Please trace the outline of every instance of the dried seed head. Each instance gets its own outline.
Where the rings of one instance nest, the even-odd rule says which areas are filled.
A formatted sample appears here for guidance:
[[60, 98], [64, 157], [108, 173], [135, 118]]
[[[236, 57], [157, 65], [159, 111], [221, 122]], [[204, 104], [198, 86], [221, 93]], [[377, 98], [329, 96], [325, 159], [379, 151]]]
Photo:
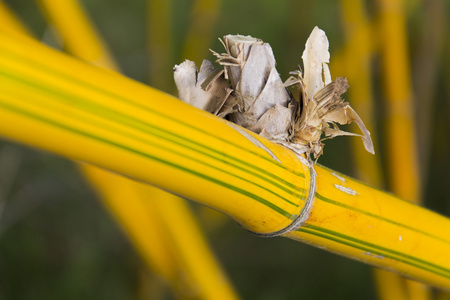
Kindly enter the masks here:
[[[332, 81], [328, 66], [330, 55], [328, 51], [329, 44], [325, 32], [315, 27], [307, 41], [303, 56], [304, 75], [300, 70], [292, 72], [293, 76], [283, 83], [275, 67], [276, 63], [271, 47], [266, 43], [250, 36], [228, 35], [221, 41], [225, 48], [225, 53], [219, 54], [212, 51], [217, 58], [217, 62], [223, 66], [223, 70], [216, 70], [209, 61], [204, 60], [199, 72], [193, 62], [187, 61], [174, 68], [174, 75], [180, 99], [197, 107], [208, 111], [221, 117], [227, 117], [230, 121], [255, 132], [275, 142], [282, 144], [298, 153], [312, 154], [316, 159], [323, 153], [323, 140], [343, 135], [352, 135], [361, 136], [368, 152], [374, 153], [370, 134], [357, 114], [340, 96], [349, 88], [346, 78], [339, 77]], [[356, 123], [363, 132], [363, 136], [341, 130], [337, 126], [352, 123]], [[298, 102], [294, 100], [285, 87], [296, 85], [300, 90]]]
[[363, 133], [362, 137], [366, 150], [373, 154], [374, 150], [370, 135], [364, 124], [355, 111], [351, 108], [349, 104], [342, 99], [341, 95], [346, 92], [349, 86], [346, 78], [338, 77], [335, 81], [331, 81], [331, 75], [327, 64], [330, 57], [328, 50], [328, 41], [324, 32], [316, 27], [315, 27], [307, 41], [305, 50], [302, 57], [304, 66], [304, 77], [301, 71], [293, 72], [295, 76], [290, 78], [286, 83], [288, 85], [297, 85], [300, 90], [299, 100], [296, 111], [294, 115], [291, 131], [290, 142], [299, 145], [296, 147], [303, 150], [307, 153], [312, 153], [316, 159], [322, 154], [324, 145], [321, 141], [338, 136], [346, 135], [359, 136], [359, 135], [340, 130], [337, 124], [346, 125], [355, 121]]
[[273, 140], [282, 140], [286, 141], [288, 137], [288, 130], [291, 122], [293, 107], [289, 105], [292, 100], [283, 83], [275, 67], [275, 59], [270, 45], [259, 40], [248, 36], [232, 35], [226, 35], [223, 42], [226, 53], [220, 54], [212, 52], [218, 58], [217, 62], [224, 66], [226, 73], [230, 80], [230, 85], [233, 90], [233, 96], [237, 99], [239, 110], [229, 115], [227, 119], [243, 127], [253, 131]]

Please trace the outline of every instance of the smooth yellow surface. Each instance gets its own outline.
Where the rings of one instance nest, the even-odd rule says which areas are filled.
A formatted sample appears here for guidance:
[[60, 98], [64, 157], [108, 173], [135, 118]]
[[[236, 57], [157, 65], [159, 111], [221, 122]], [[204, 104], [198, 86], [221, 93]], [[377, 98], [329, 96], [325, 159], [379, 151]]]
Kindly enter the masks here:
[[[407, 201], [401, 200], [392, 195], [376, 190], [340, 174], [334, 173], [346, 180], [344, 181], [333, 175], [333, 171], [317, 166], [318, 185], [314, 204], [310, 217], [299, 230], [285, 235], [326, 249], [391, 271], [395, 270], [403, 275], [442, 287], [449, 287], [450, 279], [450, 258], [449, 254], [450, 238], [450, 226], [449, 219], [422, 208]], [[355, 191], [353, 195], [338, 189], [337, 185]]]
[[[214, 35], [217, 22], [220, 18], [219, 13], [221, 6], [221, 0], [195, 0], [191, 5], [189, 13], [190, 18], [187, 27], [185, 41], [183, 45], [179, 61], [175, 62], [178, 64], [187, 59], [195, 62], [198, 68], [200, 67], [204, 59], [208, 59], [211, 60], [212, 56], [210, 50], [213, 41], [217, 40], [217, 36]], [[199, 212], [204, 221], [208, 220], [210, 226], [217, 226], [226, 224], [227, 217], [222, 214], [219, 214], [215, 211], [207, 207], [203, 207]], [[150, 86], [158, 87], [151, 81], [150, 81]], [[152, 12], [150, 12], [150, 18], [152, 18]]]
[[[168, 238], [160, 221], [159, 216], [157, 211], [149, 209], [144, 201], [137, 201], [141, 196], [140, 192], [136, 187], [137, 183], [129, 179], [124, 178], [99, 168], [95, 168], [89, 165], [84, 165], [82, 169], [90, 182], [96, 186], [106, 205], [120, 222], [131, 239], [134, 245], [142, 256], [155, 272], [170, 281], [175, 280], [178, 275], [176, 272], [177, 267], [173, 257], [172, 249], [168, 246]], [[136, 222], [130, 222], [130, 220], [136, 220]], [[152, 202], [149, 198], [147, 202]]]
[[378, 147], [378, 136], [375, 131], [376, 127], [375, 118], [375, 104], [373, 98], [373, 93], [371, 67], [374, 45], [375, 43], [370, 24], [365, 13], [364, 5], [363, 1], [342, 0], [341, 5], [344, 23], [344, 27], [346, 38], [345, 50], [342, 56], [342, 68], [337, 72], [332, 69], [334, 76], [346, 76], [350, 84], [347, 96], [351, 105], [358, 113], [370, 132], [375, 146], [375, 155], [368, 153], [364, 148], [358, 139], [352, 139], [352, 143], [355, 163], [358, 178], [375, 186], [382, 187], [382, 178], [380, 158]]
[[[279, 230], [287, 226], [300, 211], [305, 196], [304, 191], [295, 190], [292, 181], [304, 188], [309, 181], [307, 170], [300, 162], [288, 167], [275, 162], [269, 153], [253, 144], [223, 121], [219, 121], [209, 114], [191, 107], [172, 97], [109, 71], [96, 68], [79, 62], [28, 39], [4, 33], [0, 41], [1, 49], [1, 70], [6, 73], [1, 83], [3, 105], [26, 114], [38, 114], [46, 120], [32, 121], [28, 118], [15, 114], [4, 115], [5, 122], [22, 125], [2, 129], [2, 134], [34, 145], [45, 146], [63, 155], [76, 159], [86, 160], [85, 154], [99, 165], [133, 177], [146, 180], [158, 186], [189, 198], [196, 199], [245, 221], [243, 225], [253, 231], [265, 233]], [[34, 128], [43, 132], [38, 135], [29, 135], [21, 120], [32, 123]], [[54, 143], [66, 139], [69, 131], [74, 143]], [[199, 180], [203, 185], [203, 190], [192, 184], [192, 180]], [[230, 205], [230, 199], [241, 199], [239, 206]], [[182, 177], [175, 186], [171, 182], [177, 175]], [[294, 160], [294, 154], [289, 153], [288, 158], [282, 151], [284, 159]], [[222, 196], [216, 199], [210, 199], [213, 191]], [[263, 204], [269, 198], [272, 208]], [[248, 211], [254, 211], [254, 217], [248, 215]], [[27, 51], [32, 44], [34, 51]], [[272, 146], [276, 152], [280, 146]]]
[[222, 271], [219, 267], [201, 233], [199, 226], [191, 213], [185, 201], [180, 198], [156, 188], [152, 188], [151, 194], [149, 194], [149, 187], [142, 185], [141, 191], [147, 195], [151, 195], [157, 199], [157, 201], [148, 201], [150, 208], [160, 212], [165, 211], [171, 213], [159, 214], [168, 233], [167, 236], [173, 246], [181, 270], [187, 273], [179, 275], [182, 277], [178, 282], [179, 286], [177, 290], [182, 291], [187, 295], [197, 295], [204, 299], [221, 299], [225, 300], [238, 298], [232, 289]]
[[[158, 274], [168, 281], [176, 293], [183, 299], [234, 299], [238, 298], [229, 282], [225, 277], [217, 262], [213, 257], [194, 218], [181, 199], [153, 187], [136, 182], [95, 167], [85, 165], [83, 170], [101, 195], [102, 200], [130, 237], [142, 256], [152, 268]], [[77, 1], [65, 0], [64, 4], [54, 5], [54, 1], [43, 1], [39, 0], [48, 18], [59, 32], [64, 41], [70, 41], [69, 52], [87, 61], [91, 61], [95, 57], [94, 65], [117, 70], [117, 66], [110, 57], [106, 47], [96, 33], [82, 8]], [[176, 203], [162, 208], [156, 204], [166, 201]], [[179, 242], [175, 243], [181, 238], [187, 239], [184, 244]], [[198, 252], [200, 256], [184, 255]]]
[[[249, 133], [265, 145], [281, 162], [276, 161], [270, 153], [248, 140], [224, 121], [180, 102], [176, 99], [119, 75], [79, 62], [24, 37], [15, 36], [0, 30], [0, 118], [2, 122], [0, 135], [13, 140], [59, 154], [72, 159], [85, 161], [155, 185], [223, 211], [253, 232], [268, 233], [284, 228], [299, 212], [308, 193], [309, 176], [308, 171], [292, 152], [253, 134]], [[344, 176], [345, 180], [333, 175], [333, 171], [317, 166], [317, 190], [312, 212], [301, 228], [285, 235], [373, 265], [389, 269], [438, 286], [450, 288], [450, 243], [449, 238], [450, 220], [393, 196], [366, 186]], [[349, 188], [357, 194], [347, 194]]]
[[37, 0], [46, 15], [49, 22], [56, 30], [61, 37], [63, 41], [65, 49], [72, 54], [96, 65], [111, 68], [116, 68], [115, 64], [104, 49], [106, 47], [99, 35], [95, 31], [90, 24], [88, 19], [85, 16], [84, 8], [78, 4], [77, 1], [71, 0], [58, 1], [56, 0]]
[[400, 300], [405, 299], [405, 300], [409, 299], [406, 288], [405, 281], [402, 277], [396, 274], [377, 268], [378, 269], [374, 269], [373, 276], [374, 276], [377, 293], [378, 299], [383, 300]]
[[[157, 274], [169, 281], [176, 280], [176, 267], [169, 250], [164, 242], [165, 235], [157, 217], [157, 212], [147, 210], [133, 186], [138, 183], [99, 168], [87, 165], [82, 165], [82, 170], [101, 194], [104, 204], [108, 207], [127, 233], [142, 256]], [[73, 51], [75, 55], [86, 60], [91, 60], [94, 54], [97, 58], [95, 64], [108, 68], [116, 68], [102, 44], [100, 40], [96, 38], [95, 33], [89, 31], [90, 27], [89, 22], [84, 16], [82, 8], [75, 2], [68, 0], [58, 7], [59, 11], [55, 10], [51, 1], [42, 1], [41, 6], [46, 13], [47, 18], [54, 21], [55, 30], [61, 28], [60, 36], [66, 40], [74, 40], [79, 43], [73, 43], [69, 51]], [[0, 14], [8, 16], [9, 23], [4, 25], [10, 29], [19, 32], [28, 32], [20, 23], [10, 11], [4, 11], [0, 1]], [[67, 30], [67, 26], [78, 26], [83, 31]], [[85, 25], [80, 27], [80, 23]]]
[[3, 2], [4, 1], [0, 1], [0, 27], [5, 28], [12, 28], [19, 33], [24, 34], [29, 34], [28, 32], [23, 26], [20, 21], [17, 20], [12, 14], [10, 10]]
[[[378, 0], [380, 24], [379, 31], [379, 43], [382, 54], [382, 75], [385, 92], [387, 117], [385, 127], [387, 139], [387, 156], [389, 176], [389, 187], [394, 193], [403, 198], [416, 203], [421, 203], [422, 185], [420, 181], [415, 120], [414, 109], [413, 91], [411, 85], [408, 46], [408, 35], [407, 31], [405, 1], [401, 0]], [[408, 281], [406, 285], [409, 291], [409, 298], [414, 300], [431, 299], [431, 295], [427, 288], [417, 283]]]
[[238, 299], [236, 295], [210, 251], [192, 214], [182, 199], [154, 187], [133, 181], [97, 168], [85, 165], [84, 172], [96, 186], [105, 199], [105, 203], [124, 227], [142, 256], [157, 274], [162, 275], [171, 285], [175, 293], [183, 299]]
[[[348, 94], [349, 101], [366, 125], [371, 133], [371, 136], [376, 148], [376, 155], [369, 154], [360, 144], [356, 139], [352, 140], [355, 168], [357, 172], [357, 178], [374, 186], [380, 188], [384, 187], [384, 180], [382, 176], [379, 148], [376, 147], [378, 139], [378, 135], [376, 131], [375, 112], [376, 103], [373, 98], [372, 75], [372, 71], [373, 55], [375, 50], [376, 38], [375, 31], [370, 24], [367, 14], [364, 1], [341, 0], [341, 9], [343, 16], [343, 22], [346, 38], [346, 43], [345, 50], [341, 58], [345, 61], [341, 63], [342, 67], [339, 74], [341, 76], [346, 76], [351, 84]], [[374, 272], [374, 277], [378, 294], [380, 300], [403, 300], [410, 299], [406, 289], [407, 286], [402, 278], [395, 274], [377, 268], [373, 270]]]
[[190, 12], [190, 18], [188, 30], [186, 35], [186, 39], [181, 56], [183, 60], [188, 59], [194, 61], [199, 66], [206, 57], [210, 54], [209, 50], [212, 42], [215, 38], [214, 33], [215, 26], [218, 20], [222, 1], [220, 0], [195, 0], [191, 11]]
[[389, 176], [391, 177], [391, 190], [401, 197], [418, 203], [421, 195], [421, 184], [420, 184], [416, 150], [417, 144], [415, 133], [413, 98], [409, 76], [410, 72], [406, 25], [404, 10], [404, 2], [400, 0], [377, 0], [380, 10], [380, 29], [378, 33], [382, 55], [382, 61], [383, 79], [387, 109], [385, 121], [385, 130], [387, 138], [389, 155], [387, 155]]

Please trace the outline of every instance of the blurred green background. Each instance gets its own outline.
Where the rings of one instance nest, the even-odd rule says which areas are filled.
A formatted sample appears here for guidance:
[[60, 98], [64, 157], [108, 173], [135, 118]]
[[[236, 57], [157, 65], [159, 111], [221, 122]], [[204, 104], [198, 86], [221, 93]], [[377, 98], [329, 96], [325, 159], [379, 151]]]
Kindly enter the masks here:
[[[105, 210], [72, 162], [1, 140], [0, 145], [0, 299], [173, 299], [170, 291], [146, 267], [116, 223]], [[243, 299], [377, 299], [369, 266], [283, 238], [264, 239], [255, 236], [231, 222], [213, 227], [208, 219], [200, 218], [209, 240], [234, 285]], [[426, 125], [418, 119], [418, 130], [425, 126], [431, 128], [418, 139], [419, 146], [426, 142], [427, 154], [421, 156], [422, 173], [424, 206], [450, 217], [450, 117], [450, 23], [448, 19], [450, 4], [443, 0], [415, 0], [406, 3], [406, 8], [412, 81], [418, 118], [422, 112], [421, 106], [426, 102], [431, 112]], [[212, 27], [216, 37], [236, 33], [258, 37], [271, 44], [283, 79], [300, 64], [305, 42], [314, 26], [318, 26], [326, 32], [330, 42], [331, 61], [345, 46], [342, 9], [339, 1], [280, 1], [260, 0], [240, 1], [223, 1], [216, 24], [203, 24]], [[125, 75], [145, 83], [156, 80], [149, 76], [149, 66], [156, 58], [150, 56], [147, 45], [148, 27], [146, 0], [86, 0], [82, 1], [119, 63]], [[174, 0], [172, 9], [174, 57], [167, 66], [167, 74], [161, 74], [164, 83], [157, 87], [173, 94], [172, 66], [190, 57], [180, 57], [191, 18], [189, 14], [193, 1]], [[343, 173], [355, 176], [350, 138], [339, 138], [327, 143], [319, 163]], [[51, 32], [35, 2], [30, 0], [9, 0], [5, 1], [34, 33], [43, 40], [52, 43]], [[383, 95], [381, 89], [380, 57], [375, 55], [372, 62], [374, 73], [374, 89], [378, 130], [383, 128]], [[369, 19], [377, 26], [377, 7], [373, 1], [367, 1]], [[209, 47], [221, 53], [223, 48], [217, 39], [212, 39]], [[378, 132], [380, 155], [384, 158], [383, 130]], [[214, 60], [213, 56], [205, 49], [204, 58]], [[331, 69], [332, 77], [340, 76]]]

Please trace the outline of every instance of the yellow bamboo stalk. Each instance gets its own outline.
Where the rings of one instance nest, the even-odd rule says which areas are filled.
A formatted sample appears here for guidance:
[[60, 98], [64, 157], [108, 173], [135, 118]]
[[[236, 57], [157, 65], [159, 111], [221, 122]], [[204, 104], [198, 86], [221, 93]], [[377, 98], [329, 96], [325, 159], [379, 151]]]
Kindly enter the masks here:
[[[423, 239], [414, 241], [410, 240], [412, 228], [408, 230], [405, 226], [407, 222], [405, 213], [410, 207], [418, 211], [423, 209], [406, 201], [394, 201], [395, 197], [389, 200], [389, 196], [382, 192], [371, 189], [340, 174], [336, 177], [331, 170], [327, 170], [323, 168], [315, 168], [320, 181], [317, 188], [315, 202], [309, 218], [300, 228], [285, 236], [315, 245], [325, 245], [326, 249], [349, 257], [362, 255], [358, 258], [368, 264], [380, 267], [380, 263], [385, 264], [383, 268], [392, 271], [399, 266], [399, 260], [404, 262], [409, 261], [411, 265], [403, 270], [401, 274], [418, 280], [418, 276], [412, 276], [414, 265], [426, 264], [428, 268], [436, 268], [436, 271], [444, 266], [443, 261], [432, 264], [418, 257], [423, 257], [420, 249], [420, 245], [432, 246]], [[336, 193], [336, 185], [341, 185], [355, 192], [355, 196], [350, 196], [346, 192]], [[416, 220], [413, 222], [434, 222], [438, 220], [430, 215]], [[442, 257], [447, 254], [437, 254], [440, 250], [433, 247], [440, 247], [435, 245], [425, 251], [427, 256], [430, 252]], [[420, 215], [415, 213], [407, 218], [416, 218]], [[376, 212], [377, 217], [368, 217], [368, 215]], [[390, 240], [385, 245], [381, 240]], [[428, 230], [421, 226], [421, 230]], [[398, 222], [396, 226], [392, 222]]]
[[130, 180], [104, 171], [98, 168], [90, 167], [85, 174], [94, 182], [99, 192], [104, 196], [106, 204], [129, 233], [133, 243], [141, 253], [143, 257], [156, 273], [168, 280], [176, 295], [182, 299], [238, 299], [236, 295], [212, 254], [195, 219], [183, 200], [159, 189]]
[[[221, 299], [237, 299], [236, 294], [213, 257], [188, 208], [178, 204], [184, 200], [168, 200], [179, 205], [172, 205], [171, 209], [161, 209], [157, 202], [175, 198], [167, 193], [152, 187], [128, 180], [121, 176], [113, 175], [106, 171], [90, 166], [83, 166], [83, 172], [91, 180], [100, 193], [104, 202], [113, 214], [121, 223], [136, 245], [140, 252], [156, 272], [168, 280], [182, 298]], [[111, 69], [118, 69], [103, 42], [96, 33], [84, 10], [77, 1], [67, 0], [55, 8], [54, 1], [44, 0], [39, 1], [49, 20], [60, 33], [64, 41], [75, 41], [68, 50], [73, 54], [88, 61], [94, 56], [98, 59], [94, 64]], [[186, 229], [182, 232], [173, 230], [167, 225], [166, 218]], [[200, 245], [174, 243], [181, 238], [176, 236], [198, 241]], [[184, 255], [193, 249], [198, 250], [203, 256]], [[73, 30], [70, 25], [76, 26], [82, 24], [80, 31]]]
[[[43, 0], [36, 1], [41, 7], [47, 18], [48, 22], [56, 28], [59, 34], [63, 39], [64, 46], [65, 50], [83, 59], [96, 65], [108, 68], [117, 69], [117, 66], [106, 50], [106, 46], [102, 39], [92, 27], [88, 19], [85, 17], [86, 13], [83, 7], [79, 5], [76, 1], [65, 1]], [[70, 17], [70, 22], [66, 19]]]
[[[190, 59], [200, 66], [204, 58], [210, 54], [209, 49], [214, 38], [216, 38], [214, 34], [214, 30], [219, 17], [219, 12], [222, 0], [195, 0], [191, 7], [189, 14], [190, 17], [184, 44], [181, 53], [181, 60]], [[199, 216], [208, 221], [208, 225], [211, 227], [217, 227], [225, 224], [226, 220], [226, 216], [208, 208], [210, 207], [202, 207], [199, 211]], [[150, 81], [150, 85], [154, 87], [153, 82]]]
[[200, 65], [202, 61], [207, 55], [212, 41], [214, 36], [214, 30], [219, 16], [219, 12], [222, 0], [195, 0], [190, 13], [190, 21], [186, 37], [185, 44], [184, 44], [181, 57], [184, 59], [188, 59], [194, 61], [198, 65]]
[[416, 149], [417, 145], [415, 134], [413, 98], [410, 81], [409, 55], [407, 48], [407, 37], [405, 16], [403, 12], [404, 4], [402, 0], [378, 0], [380, 10], [379, 17], [379, 41], [382, 54], [383, 78], [387, 108], [385, 121], [389, 155], [387, 155], [389, 172], [391, 179], [391, 187], [394, 193], [410, 201], [419, 202], [421, 195], [421, 186], [418, 174], [418, 169]]
[[400, 276], [396, 274], [386, 271], [379, 269], [374, 269], [373, 275], [375, 280], [375, 285], [378, 297], [378, 299], [383, 300], [403, 300], [401, 299], [409, 300], [404, 279]]
[[[383, 76], [383, 82], [387, 104], [386, 128], [388, 149], [388, 165], [390, 184], [392, 191], [403, 198], [416, 203], [421, 203], [421, 185], [418, 165], [416, 131], [414, 117], [414, 103], [410, 80], [410, 72], [406, 25], [405, 4], [403, 0], [378, 0], [380, 24], [379, 31], [379, 43], [382, 54]], [[430, 291], [424, 285], [408, 280], [406, 281], [411, 299], [431, 299]]]
[[[214, 258], [203, 236], [196, 220], [190, 212], [189, 208], [186, 202], [182, 199], [159, 189], [153, 188], [153, 196], [159, 200], [146, 202], [152, 210], [159, 211], [165, 211], [171, 213], [159, 214], [168, 233], [168, 237], [172, 244], [182, 270], [191, 276], [185, 277], [183, 281], [179, 281], [177, 290], [185, 292], [185, 294], [195, 296], [194, 298], [211, 299], [221, 299], [225, 300], [238, 298], [231, 287], [228, 280]], [[148, 190], [146, 186], [142, 185], [142, 192]]]
[[[352, 104], [371, 132], [373, 141], [377, 144], [377, 139], [375, 117], [373, 113], [375, 109], [372, 84], [371, 63], [375, 45], [370, 22], [367, 17], [363, 1], [357, 1], [341, 0], [341, 6], [343, 15], [344, 27], [347, 42], [342, 56], [343, 62], [339, 63], [344, 67], [339, 74], [346, 76], [352, 84], [348, 94], [349, 99]], [[381, 163], [378, 155], [374, 156], [369, 154], [356, 142], [352, 140], [355, 165], [358, 178], [379, 188], [383, 188], [383, 182], [381, 168]], [[374, 269], [373, 274], [379, 299], [388, 300], [404, 300], [409, 299], [403, 279], [397, 275], [380, 269]]]
[[[351, 87], [348, 92], [348, 97], [352, 105], [364, 121], [367, 127], [371, 131], [373, 141], [377, 144], [376, 124], [373, 112], [375, 110], [374, 106], [371, 70], [371, 64], [373, 49], [373, 36], [371, 30], [370, 22], [364, 12], [363, 1], [358, 1], [342, 0], [341, 2], [346, 40], [345, 52], [343, 56], [344, 61], [341, 76], [346, 76], [351, 84]], [[358, 178], [375, 186], [382, 188], [382, 179], [381, 164], [379, 160], [379, 155], [372, 155], [365, 150], [358, 141], [352, 140]]]
[[449, 238], [450, 220], [435, 213], [372, 188], [320, 166], [316, 166], [317, 177], [312, 209], [309, 213], [305, 203], [311, 190], [309, 169], [290, 151], [243, 129], [237, 130], [227, 122], [183, 103], [172, 97], [117, 74], [78, 61], [23, 36], [16, 35], [0, 29], [0, 135], [8, 139], [58, 154], [73, 160], [84, 161], [159, 187], [185, 197], [215, 208], [229, 215], [247, 229], [260, 234], [268, 234], [287, 228], [303, 210], [304, 222], [299, 228], [284, 235], [369, 264], [394, 271], [439, 287], [450, 288], [450, 242]]
[[19, 33], [28, 35], [29, 34], [28, 30], [26, 30], [22, 23], [16, 18], [14, 16], [9, 8], [2, 2], [4, 1], [0, 1], [0, 26], [4, 28], [12, 28], [18, 32]]
[[[146, 262], [161, 276], [169, 281], [176, 281], [176, 267], [168, 249], [168, 244], [155, 212], [146, 210], [140, 202], [132, 195], [137, 195], [132, 187], [134, 182], [95, 167], [80, 165], [85, 173], [104, 196], [104, 203], [121, 222], [134, 244]], [[71, 16], [67, 17], [67, 12], [51, 10], [47, 11], [47, 17], [56, 19], [54, 23], [55, 27], [59, 28], [59, 23], [64, 22], [62, 16], [66, 15], [65, 20], [75, 25], [83, 23], [83, 31], [73, 37], [69, 35], [77, 32], [73, 30], [62, 31], [61, 35], [67, 40], [73, 38], [83, 45], [81, 50], [75, 45], [71, 48], [75, 55], [84, 56], [87, 60], [92, 59], [94, 52], [96, 56], [95, 64], [108, 68], [117, 68], [102, 46], [101, 42], [95, 40], [95, 34], [82, 35], [90, 29], [87, 20], [80, 20], [83, 16], [81, 7], [68, 0], [62, 8], [76, 8], [70, 10]], [[4, 5], [0, 0], [0, 15], [8, 16], [7, 20], [13, 22], [1, 22], [4, 27], [17, 32], [27, 33], [28, 32], [11, 11], [5, 9]], [[52, 2], [45, 1], [41, 2], [44, 11], [47, 5], [51, 6]], [[124, 203], [123, 199], [132, 199]], [[106, 62], [112, 62], [108, 66]], [[85, 45], [96, 45], [91, 47]], [[106, 59], [99, 56], [106, 56]], [[150, 228], [144, 231], [143, 228]], [[160, 241], [158, 244], [153, 241]]]
[[173, 250], [170, 246], [169, 238], [161, 221], [158, 211], [149, 209], [146, 202], [152, 202], [151, 198], [146, 201], [140, 201], [143, 193], [136, 187], [138, 183], [98, 168], [85, 165], [82, 169], [85, 175], [96, 188], [97, 192], [101, 195], [104, 203], [110, 210], [113, 215], [119, 222], [143, 258], [154, 271], [170, 283], [178, 280], [177, 268]]

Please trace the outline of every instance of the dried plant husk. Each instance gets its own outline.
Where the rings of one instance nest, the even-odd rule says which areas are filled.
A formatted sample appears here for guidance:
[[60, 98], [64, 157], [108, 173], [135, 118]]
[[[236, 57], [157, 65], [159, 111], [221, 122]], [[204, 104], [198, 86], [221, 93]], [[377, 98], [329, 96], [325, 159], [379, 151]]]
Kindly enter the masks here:
[[[328, 66], [330, 56], [328, 50], [328, 41], [324, 32], [317, 27], [315, 27], [307, 41], [304, 53], [302, 55], [304, 67], [304, 77], [301, 71], [294, 72], [295, 76], [290, 78], [286, 83], [288, 85], [298, 85], [300, 91], [299, 100], [294, 115], [291, 130], [290, 142], [296, 145], [295, 148], [299, 151], [313, 154], [316, 159], [322, 154], [324, 145], [322, 141], [327, 139], [345, 135], [356, 136], [361, 136], [365, 147], [368, 152], [374, 154], [374, 149], [369, 132], [360, 118], [350, 105], [341, 98], [341, 95], [346, 92], [349, 86], [346, 78], [340, 77], [331, 82], [331, 75]], [[352, 123], [356, 123], [362, 132], [364, 136], [340, 130], [337, 124], [343, 125]]]
[[[374, 154], [373, 147], [369, 132], [360, 118], [350, 105], [340, 97], [349, 87], [346, 78], [339, 77], [332, 81], [328, 64], [330, 59], [328, 39], [323, 31], [315, 27], [307, 41], [302, 57], [304, 69], [304, 74], [300, 70], [291, 72], [292, 75], [284, 84], [275, 68], [276, 62], [270, 45], [250, 36], [228, 35], [221, 40], [226, 52], [221, 54], [212, 51], [223, 69], [217, 71], [208, 60], [203, 62], [199, 72], [193, 62], [187, 61], [174, 67], [174, 75], [180, 99], [195, 106], [227, 119], [239, 125], [287, 147], [301, 154], [312, 155], [317, 159], [323, 152], [323, 140], [345, 135], [362, 137], [366, 150]], [[356, 123], [362, 131], [363, 135], [343, 131], [337, 126], [352, 123]], [[297, 102], [287, 90], [286, 86], [297, 86], [300, 91]]]
[[219, 70], [215, 69], [211, 62], [207, 60], [203, 61], [199, 71], [193, 61], [186, 60], [182, 64], [174, 66], [174, 77], [178, 92], [179, 98], [184, 102], [192, 105], [198, 108], [209, 112], [220, 117], [223, 117], [232, 112], [237, 101], [231, 94], [232, 90], [224, 76], [224, 70]]
[[227, 78], [229, 78], [234, 97], [238, 100], [238, 110], [230, 114], [227, 118], [234, 123], [257, 133], [272, 140], [283, 141], [287, 141], [289, 136], [288, 131], [292, 121], [294, 106], [290, 105], [293, 100], [275, 68], [276, 64], [272, 49], [269, 44], [265, 43], [258, 39], [249, 36], [233, 35], [226, 35], [222, 42], [227, 53], [219, 54], [213, 51], [213, 54], [218, 58], [217, 62], [224, 66]]

